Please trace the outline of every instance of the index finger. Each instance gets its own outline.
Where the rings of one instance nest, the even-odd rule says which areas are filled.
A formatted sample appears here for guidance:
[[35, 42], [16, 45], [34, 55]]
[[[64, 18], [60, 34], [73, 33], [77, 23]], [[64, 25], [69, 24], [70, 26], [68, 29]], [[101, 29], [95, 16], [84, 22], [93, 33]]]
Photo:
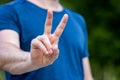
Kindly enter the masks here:
[[65, 27], [68, 20], [68, 16], [69, 15], [65, 14], [62, 19], [54, 33], [54, 34], [58, 39], [60, 37]]

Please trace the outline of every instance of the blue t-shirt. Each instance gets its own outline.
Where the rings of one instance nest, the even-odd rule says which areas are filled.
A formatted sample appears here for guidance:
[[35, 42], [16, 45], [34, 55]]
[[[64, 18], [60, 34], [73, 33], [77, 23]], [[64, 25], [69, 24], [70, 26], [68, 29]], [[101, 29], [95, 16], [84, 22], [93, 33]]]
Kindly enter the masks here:
[[[59, 12], [53, 12], [53, 20], [52, 33], [54, 32], [61, 19], [66, 12], [69, 16], [68, 22], [63, 33], [60, 38], [59, 43], [59, 47], [60, 51], [59, 58], [51, 65], [34, 71], [19, 75], [13, 75], [7, 72], [6, 71], [6, 76], [7, 80], [83, 80], [84, 76], [83, 69], [82, 60], [84, 57], [88, 57], [88, 56], [87, 35], [85, 22], [83, 17], [80, 15], [66, 8]], [[19, 34], [20, 38], [20, 48], [25, 51], [30, 51], [30, 48], [31, 40], [35, 38], [36, 36], [41, 35], [43, 34], [44, 30], [44, 26], [46, 18], [47, 12], [47, 10], [41, 8], [32, 3], [25, 0], [17, 0], [19, 1], [14, 1], [0, 6], [0, 30], [8, 29], [16, 31]]]

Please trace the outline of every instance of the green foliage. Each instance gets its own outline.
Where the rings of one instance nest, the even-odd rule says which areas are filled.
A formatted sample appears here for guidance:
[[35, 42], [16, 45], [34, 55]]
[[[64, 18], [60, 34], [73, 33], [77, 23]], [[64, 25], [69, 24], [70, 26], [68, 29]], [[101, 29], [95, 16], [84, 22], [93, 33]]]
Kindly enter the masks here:
[[6, 3], [10, 1], [13, 1], [11, 0], [0, 0], [0, 4]]
[[120, 23], [119, 25], [120, 17], [120, 4], [119, 6], [120, 0], [89, 0], [91, 1], [87, 0], [69, 0], [69, 3], [68, 0], [63, 0], [65, 1], [60, 1], [69, 8], [81, 14], [85, 17], [87, 24], [89, 40], [89, 44], [90, 58], [95, 60], [99, 62], [101, 65], [104, 64], [109, 63], [109, 60], [112, 64], [119, 65], [120, 65], [120, 63], [117, 63], [120, 61], [120, 57], [119, 53], [120, 49], [120, 37], [119, 39], [120, 31]]
[[[120, 78], [120, 42], [120, 37], [119, 39], [120, 31], [120, 22], [119, 24], [120, 18], [120, 0], [61, 0], [60, 2], [65, 6], [68, 8], [73, 10], [81, 14], [85, 17], [87, 25], [88, 30], [89, 42], [90, 59], [93, 75], [95, 79], [96, 80], [119, 80]], [[0, 3], [4, 3], [11, 0], [1, 0]], [[2, 80], [1, 77], [0, 75], [0, 80]]]
[[[92, 68], [92, 70], [95, 80], [119, 80], [120, 72], [120, 52], [120, 37], [119, 39], [120, 31], [120, 23], [119, 25], [120, 17], [120, 4], [119, 6], [120, 0], [97, 0], [99, 1], [93, 0], [78, 0], [80, 1], [76, 0], [74, 1], [70, 0], [69, 3], [69, 8], [71, 2], [71, 6], [73, 6], [74, 7], [70, 9], [72, 9], [83, 15], [85, 17], [87, 24], [89, 40], [89, 46], [90, 56], [90, 60]], [[66, 1], [68, 0], [65, 0], [62, 2]]]
[[3, 71], [0, 70], [0, 80], [5, 80], [5, 76]]

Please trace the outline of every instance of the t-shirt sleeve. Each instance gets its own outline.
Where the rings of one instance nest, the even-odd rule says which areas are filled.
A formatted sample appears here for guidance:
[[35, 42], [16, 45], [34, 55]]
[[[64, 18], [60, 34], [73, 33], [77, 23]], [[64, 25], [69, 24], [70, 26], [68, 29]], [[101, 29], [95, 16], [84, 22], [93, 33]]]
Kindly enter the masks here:
[[82, 58], [87, 57], [89, 56], [88, 45], [88, 38], [87, 29], [86, 22], [84, 18], [81, 14], [75, 13], [77, 12], [72, 11], [73, 13], [71, 14], [75, 16], [74, 17], [76, 21], [77, 22], [78, 22], [82, 30], [83, 34], [83, 43], [82, 54], [80, 55]]
[[17, 21], [16, 15], [14, 11], [13, 9], [12, 11], [12, 8], [8, 6], [0, 6], [0, 31], [6, 29], [14, 30], [15, 31], [19, 34], [20, 32], [20, 30], [18, 26]]
[[80, 15], [79, 18], [80, 18], [80, 22], [83, 32], [84, 40], [83, 38], [84, 42], [84, 46], [82, 56], [82, 58], [87, 57], [89, 56], [88, 45], [88, 35], [87, 31], [86, 24], [84, 17]]
[[83, 54], [83, 58], [86, 57], [90, 56], [89, 55], [88, 46], [88, 37], [87, 30], [85, 30], [84, 35], [84, 41], [85, 39], [84, 43], [84, 47]]

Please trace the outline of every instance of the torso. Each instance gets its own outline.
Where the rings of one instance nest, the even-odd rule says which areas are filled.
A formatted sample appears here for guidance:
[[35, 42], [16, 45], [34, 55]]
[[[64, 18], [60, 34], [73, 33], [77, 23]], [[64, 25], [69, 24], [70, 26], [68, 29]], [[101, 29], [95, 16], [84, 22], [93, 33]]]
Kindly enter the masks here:
[[[52, 31], [53, 33], [59, 23], [63, 15], [66, 13], [69, 15], [69, 19], [65, 29], [60, 39], [59, 44], [60, 53], [59, 57], [55, 62], [53, 65], [34, 71], [30, 73], [27, 73], [23, 75], [15, 76], [15, 75], [10, 77], [12, 78], [7, 80], [11, 80], [49, 80], [83, 80], [83, 74], [82, 59], [82, 55], [84, 51], [85, 35], [84, 36], [83, 26], [81, 17], [78, 16], [79, 15], [69, 10], [65, 8], [64, 9], [64, 10], [60, 12], [54, 12], [53, 15], [54, 15], [53, 22]], [[15, 9], [17, 16], [18, 14], [17, 18], [19, 19], [18, 23], [20, 28], [20, 37], [21, 49], [23, 49], [25, 51], [30, 51], [30, 46], [31, 40], [38, 36], [38, 35], [42, 35], [44, 30], [44, 25], [47, 13], [47, 10], [40, 8], [33, 4], [26, 1], [23, 2], [14, 4], [14, 9]], [[76, 14], [78, 17], [76, 20]], [[17, 78], [19, 79], [14, 79]], [[77, 20], [78, 19], [80, 20]]]

